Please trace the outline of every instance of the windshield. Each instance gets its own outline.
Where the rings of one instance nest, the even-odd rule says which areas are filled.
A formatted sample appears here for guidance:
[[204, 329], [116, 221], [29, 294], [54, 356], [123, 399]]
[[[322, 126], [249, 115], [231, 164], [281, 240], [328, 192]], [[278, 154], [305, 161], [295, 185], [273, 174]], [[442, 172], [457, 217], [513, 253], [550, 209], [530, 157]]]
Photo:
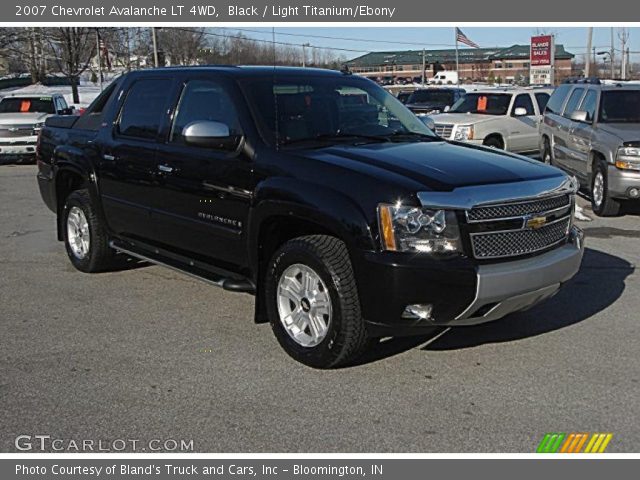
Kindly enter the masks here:
[[346, 142], [358, 136], [358, 141], [381, 141], [393, 135], [398, 138], [405, 134], [428, 139], [439, 139], [422, 122], [391, 94], [372, 82], [361, 78], [344, 76], [337, 77], [319, 76], [306, 76], [277, 78], [270, 77], [246, 80], [243, 84], [246, 95], [260, 129], [270, 142], [282, 145], [310, 141], [330, 142], [339, 139]]
[[606, 91], [602, 92], [602, 96], [599, 119], [602, 123], [640, 123], [640, 90], [621, 90], [617, 91]]
[[453, 91], [433, 90], [421, 90], [413, 93], [410, 97], [408, 102], [409, 104], [416, 103], [428, 103], [442, 105], [451, 105], [453, 102]]
[[468, 93], [450, 108], [449, 113], [474, 113], [492, 115], [505, 115], [508, 110], [512, 95], [511, 94], [497, 93]]
[[0, 102], [0, 113], [44, 113], [51, 114], [55, 113], [53, 101], [51, 97], [30, 98], [28, 97], [10, 97], [2, 99]]

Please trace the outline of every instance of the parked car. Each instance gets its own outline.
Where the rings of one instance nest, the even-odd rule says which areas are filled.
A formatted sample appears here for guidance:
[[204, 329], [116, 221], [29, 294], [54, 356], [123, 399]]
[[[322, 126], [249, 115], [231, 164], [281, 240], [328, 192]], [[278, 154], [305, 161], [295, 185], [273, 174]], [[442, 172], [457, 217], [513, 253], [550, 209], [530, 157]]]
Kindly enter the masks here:
[[21, 94], [4, 96], [0, 101], [0, 163], [11, 162], [35, 162], [35, 155], [37, 135], [47, 118], [52, 115], [66, 115], [72, 113], [63, 96], [59, 94], [49, 95], [34, 94], [26, 95]]
[[86, 273], [112, 268], [122, 254], [174, 268], [232, 291], [255, 294], [255, 322], [269, 322], [278, 341], [290, 356], [308, 365], [325, 368], [351, 363], [372, 337], [421, 334], [437, 326], [459, 326], [491, 321], [549, 298], [578, 271], [584, 251], [581, 232], [573, 223], [575, 185], [569, 176], [540, 162], [499, 151], [443, 141], [389, 93], [365, 78], [328, 70], [248, 67], [191, 67], [131, 72], [113, 82], [80, 117], [50, 117], [42, 131], [38, 148], [38, 180], [43, 200], [57, 216], [57, 232], [74, 267]]
[[538, 128], [542, 113], [552, 91], [551, 89], [506, 88], [508, 89], [491, 89], [469, 92], [452, 106], [447, 113], [432, 116], [437, 134], [444, 138], [492, 147], [520, 153], [534, 152], [538, 150]]
[[441, 71], [433, 75], [435, 76], [428, 80], [430, 84], [439, 85], [453, 85], [457, 84], [459, 79], [457, 71]]
[[397, 98], [401, 103], [406, 104], [408, 100], [412, 94], [412, 92], [403, 91], [399, 91], [397, 95]]
[[435, 114], [444, 112], [466, 94], [465, 90], [461, 88], [429, 88], [419, 89], [413, 92], [405, 103], [410, 110], [416, 114]]
[[576, 176], [584, 189], [589, 189], [593, 211], [600, 216], [616, 215], [620, 212], [621, 202], [625, 200], [638, 200], [640, 196], [640, 84], [603, 85], [598, 83], [566, 83], [558, 87], [547, 104], [543, 121], [540, 126], [540, 146], [544, 160]]

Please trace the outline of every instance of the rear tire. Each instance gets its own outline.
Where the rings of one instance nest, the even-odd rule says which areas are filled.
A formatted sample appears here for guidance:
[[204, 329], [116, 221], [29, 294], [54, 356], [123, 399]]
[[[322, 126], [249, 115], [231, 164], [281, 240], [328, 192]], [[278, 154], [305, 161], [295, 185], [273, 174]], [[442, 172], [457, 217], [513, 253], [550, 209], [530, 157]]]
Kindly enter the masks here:
[[617, 200], [611, 198], [608, 190], [607, 167], [605, 161], [598, 161], [594, 170], [591, 185], [591, 189], [590, 193], [592, 209], [595, 214], [603, 217], [619, 215], [621, 208], [621, 203]]
[[326, 235], [310, 235], [296, 238], [287, 242], [273, 255], [265, 281], [268, 314], [272, 329], [279, 343], [289, 356], [306, 365], [316, 368], [332, 368], [345, 365], [357, 358], [367, 346], [367, 334], [361, 314], [357, 287], [347, 247], [340, 239]]
[[115, 253], [108, 245], [108, 238], [106, 231], [91, 202], [88, 190], [84, 189], [72, 192], [66, 199], [62, 214], [62, 222], [63, 238], [67, 253], [71, 262], [75, 268], [86, 273], [90, 273], [108, 270], [113, 266]]

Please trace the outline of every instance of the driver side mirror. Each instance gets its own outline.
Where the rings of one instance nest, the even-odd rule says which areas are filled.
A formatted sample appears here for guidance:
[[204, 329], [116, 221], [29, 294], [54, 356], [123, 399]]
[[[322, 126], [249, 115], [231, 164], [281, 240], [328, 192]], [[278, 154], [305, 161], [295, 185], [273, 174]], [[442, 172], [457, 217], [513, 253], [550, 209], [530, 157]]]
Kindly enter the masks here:
[[580, 110], [576, 110], [570, 114], [570, 119], [573, 121], [587, 123], [588, 121], [588, 112]]
[[515, 117], [520, 116], [525, 116], [527, 115], [527, 111], [526, 108], [520, 107], [516, 107], [518, 108], [515, 108], [513, 113]]
[[450, 106], [448, 105], [446, 105], [443, 110], [444, 113], [445, 111], [445, 113], [449, 111], [450, 110]]
[[188, 124], [183, 128], [182, 135], [186, 144], [201, 147], [231, 149], [235, 144], [237, 137], [231, 135], [229, 126], [222, 122], [204, 121], [195, 121]]

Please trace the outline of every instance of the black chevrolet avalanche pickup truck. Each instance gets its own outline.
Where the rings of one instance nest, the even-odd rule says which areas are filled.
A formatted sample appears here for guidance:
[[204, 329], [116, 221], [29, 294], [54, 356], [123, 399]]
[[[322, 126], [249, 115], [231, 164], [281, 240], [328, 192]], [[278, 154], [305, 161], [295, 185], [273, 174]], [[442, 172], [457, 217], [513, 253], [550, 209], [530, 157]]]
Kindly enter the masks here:
[[440, 139], [395, 98], [369, 80], [342, 72], [312, 69], [261, 67], [190, 67], [133, 72], [116, 79], [81, 116], [55, 116], [48, 119], [39, 137], [37, 149], [39, 187], [44, 201], [57, 216], [57, 234], [75, 268], [84, 272], [105, 271], [131, 257], [171, 267], [236, 292], [255, 294], [255, 322], [269, 322], [278, 341], [290, 356], [312, 367], [327, 368], [351, 363], [373, 338], [424, 333], [435, 326], [462, 326], [491, 321], [527, 308], [551, 296], [579, 270], [584, 249], [582, 233], [573, 223], [576, 181], [555, 168], [514, 154]]

